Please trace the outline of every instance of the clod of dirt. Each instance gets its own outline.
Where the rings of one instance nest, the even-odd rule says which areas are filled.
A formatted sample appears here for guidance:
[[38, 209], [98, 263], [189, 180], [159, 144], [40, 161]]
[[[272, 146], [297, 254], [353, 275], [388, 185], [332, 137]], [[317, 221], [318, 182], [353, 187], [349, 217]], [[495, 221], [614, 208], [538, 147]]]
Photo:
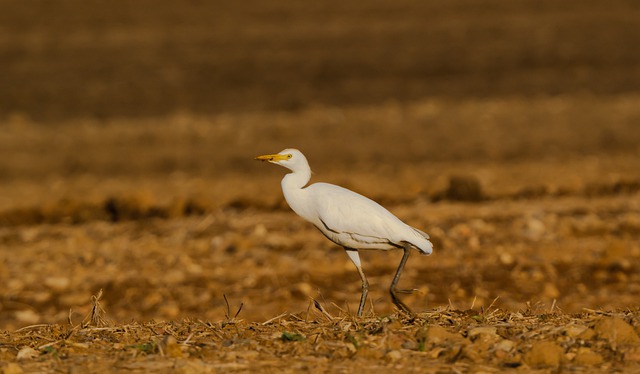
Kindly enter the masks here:
[[477, 177], [469, 175], [450, 176], [448, 188], [444, 191], [444, 198], [456, 201], [468, 201], [477, 202], [485, 199], [485, 196], [482, 190], [481, 183]]
[[521, 358], [519, 353], [515, 349], [517, 344], [513, 341], [508, 339], [504, 339], [494, 344], [491, 349], [496, 359], [504, 365], [512, 365], [521, 366]]
[[2, 374], [21, 374], [24, 372], [23, 370], [18, 364], [14, 363], [8, 363], [2, 370]]
[[484, 326], [482, 327], [478, 327], [471, 329], [468, 333], [468, 338], [472, 341], [475, 348], [480, 351], [486, 351], [493, 347], [496, 342], [502, 339], [497, 333], [497, 328], [493, 326]]
[[515, 342], [511, 340], [505, 339], [495, 344], [494, 348], [496, 351], [509, 352], [516, 346]]
[[445, 328], [435, 325], [437, 326], [430, 326], [427, 332], [427, 342], [434, 344], [439, 344], [447, 342], [460, 342], [465, 339], [460, 335], [448, 332]]
[[585, 366], [599, 365], [604, 361], [603, 357], [599, 354], [586, 347], [580, 347], [577, 352], [574, 360], [575, 364]]
[[632, 326], [619, 317], [606, 317], [597, 322], [594, 329], [599, 338], [608, 340], [610, 343], [621, 344], [636, 344], [640, 343], [640, 338]]
[[559, 346], [555, 343], [550, 341], [535, 342], [530, 351], [525, 356], [525, 361], [528, 365], [536, 367], [537, 366], [551, 366], [555, 367], [559, 366], [562, 360], [564, 352], [564, 349]]
[[392, 350], [387, 353], [384, 358], [388, 361], [391, 362], [392, 362], [396, 361], [402, 358], [402, 354], [400, 351], [396, 350]]
[[588, 327], [581, 325], [569, 325], [563, 331], [566, 336], [573, 338], [579, 337], [588, 330]]

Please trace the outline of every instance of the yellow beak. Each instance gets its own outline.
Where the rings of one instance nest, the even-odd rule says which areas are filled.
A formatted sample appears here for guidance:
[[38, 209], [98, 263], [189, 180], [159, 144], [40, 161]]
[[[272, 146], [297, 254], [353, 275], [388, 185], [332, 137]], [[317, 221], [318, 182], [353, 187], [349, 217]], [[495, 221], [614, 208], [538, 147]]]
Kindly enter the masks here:
[[263, 155], [255, 157], [256, 160], [274, 162], [285, 160], [286, 160], [288, 155], [276, 154], [272, 154], [270, 155]]

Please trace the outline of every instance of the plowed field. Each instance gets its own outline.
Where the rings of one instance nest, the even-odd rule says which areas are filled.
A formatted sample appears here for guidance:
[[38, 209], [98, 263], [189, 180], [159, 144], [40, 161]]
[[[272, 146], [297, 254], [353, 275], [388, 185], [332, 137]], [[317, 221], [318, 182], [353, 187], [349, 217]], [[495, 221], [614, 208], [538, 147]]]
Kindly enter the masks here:
[[[635, 2], [587, 3], [580, 7], [552, 2], [415, 2], [315, 5], [283, 1], [226, 6], [195, 2], [179, 6], [166, 2], [87, 6], [83, 1], [39, 2], [31, 8], [2, 0], [0, 46], [0, 363], [3, 372], [184, 372], [261, 371], [492, 372], [503, 370], [639, 371], [640, 362], [640, 49], [636, 49], [640, 15]], [[286, 169], [252, 160], [254, 156], [289, 147], [302, 149], [314, 170], [312, 180], [339, 184], [373, 198], [408, 223], [430, 234], [435, 247], [432, 256], [411, 255], [399, 286], [418, 290], [402, 299], [417, 313], [413, 318], [394, 310], [387, 289], [401, 255], [397, 252], [368, 251], [361, 254], [371, 290], [364, 318], [353, 316], [360, 296], [360, 278], [346, 254], [288, 209], [278, 184]]]

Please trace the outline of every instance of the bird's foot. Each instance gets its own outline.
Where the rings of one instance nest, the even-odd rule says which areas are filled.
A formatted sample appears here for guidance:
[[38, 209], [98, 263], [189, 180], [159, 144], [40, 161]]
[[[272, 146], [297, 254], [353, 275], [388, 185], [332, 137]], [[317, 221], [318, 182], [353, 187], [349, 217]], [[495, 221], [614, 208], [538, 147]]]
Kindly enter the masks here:
[[393, 303], [397, 306], [400, 311], [410, 316], [410, 317], [414, 317], [414, 314], [409, 307], [396, 296], [396, 292], [401, 292], [398, 290], [393, 290], [395, 291], [391, 292], [391, 296]]

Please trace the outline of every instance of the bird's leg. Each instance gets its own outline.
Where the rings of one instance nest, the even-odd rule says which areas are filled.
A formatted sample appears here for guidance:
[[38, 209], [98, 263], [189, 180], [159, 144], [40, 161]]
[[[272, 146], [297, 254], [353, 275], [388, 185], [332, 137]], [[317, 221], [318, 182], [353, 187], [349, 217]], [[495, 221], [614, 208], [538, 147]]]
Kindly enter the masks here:
[[356, 267], [361, 278], [362, 282], [362, 292], [358, 310], [357, 315], [359, 317], [361, 317], [365, 304], [368, 293], [369, 284], [366, 278], [362, 269], [361, 263], [358, 252], [356, 249], [349, 248], [345, 247], [346, 252], [349, 257]]
[[401, 310], [412, 316], [413, 316], [413, 313], [408, 306], [401, 301], [397, 296], [397, 293], [402, 292], [402, 291], [396, 289], [397, 284], [399, 280], [401, 273], [407, 261], [410, 254], [410, 247], [405, 244], [403, 248], [404, 253], [391, 284], [390, 287], [390, 293], [393, 303]]

